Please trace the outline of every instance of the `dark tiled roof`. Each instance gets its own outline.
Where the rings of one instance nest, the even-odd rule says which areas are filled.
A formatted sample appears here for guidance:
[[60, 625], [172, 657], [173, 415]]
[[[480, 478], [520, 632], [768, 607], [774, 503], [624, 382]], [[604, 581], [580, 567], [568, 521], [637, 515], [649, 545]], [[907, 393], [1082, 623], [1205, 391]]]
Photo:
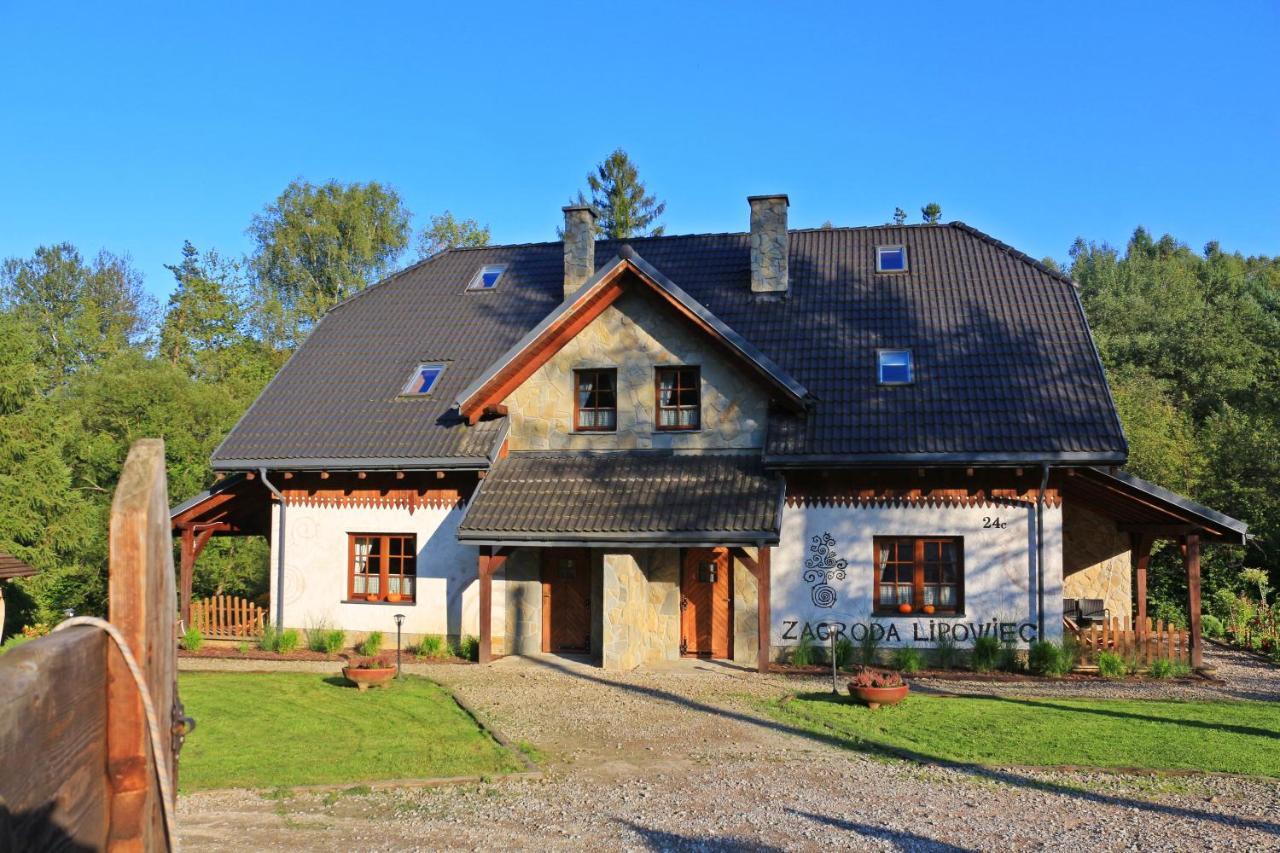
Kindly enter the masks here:
[[784, 485], [779, 474], [767, 472], [756, 454], [712, 455], [678, 455], [654, 453], [560, 454], [524, 452], [497, 461], [470, 504], [457, 533], [461, 541], [587, 541], [738, 542], [777, 541]]
[[[1075, 290], [1067, 279], [966, 225], [956, 224], [791, 231], [790, 295], [783, 301], [761, 301], [749, 292], [749, 235], [732, 233], [628, 240], [640, 256], [803, 385], [817, 401], [806, 418], [772, 417], [766, 455], [773, 462], [1043, 460], [1122, 461], [1128, 452]], [[403, 271], [331, 311], [215, 453], [218, 468], [248, 467], [242, 460], [300, 459], [483, 459], [498, 438], [501, 420], [465, 427], [445, 415], [458, 393], [562, 302], [563, 255], [560, 242], [450, 251]], [[878, 386], [875, 375], [876, 349], [912, 348], [917, 382], [906, 386]], [[396, 398], [416, 363], [434, 360], [450, 362], [431, 400]], [[875, 273], [875, 245], [906, 244], [911, 271], [897, 274]], [[494, 292], [465, 293], [465, 285], [482, 264], [507, 263], [505, 277]], [[598, 266], [619, 254], [622, 243], [602, 240], [595, 246]]]
[[14, 578], [34, 576], [37, 570], [14, 556], [0, 552], [0, 580], [6, 580]]

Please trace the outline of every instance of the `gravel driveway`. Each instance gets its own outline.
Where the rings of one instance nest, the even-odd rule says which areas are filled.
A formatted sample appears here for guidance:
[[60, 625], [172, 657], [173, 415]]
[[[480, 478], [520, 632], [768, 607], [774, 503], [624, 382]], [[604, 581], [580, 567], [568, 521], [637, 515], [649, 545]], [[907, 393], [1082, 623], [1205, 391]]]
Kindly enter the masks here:
[[[180, 805], [181, 840], [187, 850], [581, 849], [592, 848], [717, 850], [842, 848], [913, 850], [1000, 849], [1280, 849], [1280, 784], [1225, 777], [1144, 775], [938, 767], [876, 759], [837, 748], [760, 715], [757, 701], [819, 686], [712, 664], [681, 665], [662, 672], [609, 673], [567, 660], [511, 658], [486, 666], [429, 665], [413, 668], [450, 687], [511, 740], [532, 743], [542, 752], [545, 778], [446, 788], [296, 794], [279, 798], [256, 792], [206, 792], [184, 797]], [[1243, 657], [1238, 663], [1256, 681], [1213, 688], [1226, 694], [1275, 692], [1276, 670], [1252, 671]], [[999, 685], [999, 691], [1033, 694], [1027, 685]]]

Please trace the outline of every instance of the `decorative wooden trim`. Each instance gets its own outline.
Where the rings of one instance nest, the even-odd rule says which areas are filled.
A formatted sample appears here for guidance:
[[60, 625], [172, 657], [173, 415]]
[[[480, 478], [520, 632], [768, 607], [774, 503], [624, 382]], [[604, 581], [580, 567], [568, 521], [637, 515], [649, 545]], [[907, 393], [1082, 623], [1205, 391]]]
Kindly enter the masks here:
[[418, 509], [460, 509], [465, 507], [466, 499], [461, 497], [456, 490], [421, 490], [414, 488], [375, 490], [282, 490], [286, 505], [317, 508], [356, 508], [407, 509], [411, 514]]
[[[1019, 494], [1014, 490], [992, 490], [988, 492], [981, 490], [974, 493], [964, 492], [958, 494], [942, 493], [940, 489], [928, 494], [880, 494], [868, 489], [873, 494], [851, 493], [824, 495], [786, 494], [786, 505], [790, 507], [922, 508], [935, 507], [961, 507], [1020, 508], [1035, 507], [1036, 497]], [[1061, 507], [1061, 496], [1050, 488], [1046, 493], [1046, 506]]]

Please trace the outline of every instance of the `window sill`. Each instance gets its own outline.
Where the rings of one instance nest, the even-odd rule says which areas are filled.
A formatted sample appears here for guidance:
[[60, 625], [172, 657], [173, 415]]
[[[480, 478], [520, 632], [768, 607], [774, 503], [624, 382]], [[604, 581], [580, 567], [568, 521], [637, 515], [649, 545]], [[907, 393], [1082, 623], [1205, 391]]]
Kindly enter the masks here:
[[411, 607], [416, 605], [416, 601], [406, 600], [402, 600], [397, 602], [385, 601], [371, 601], [364, 599], [344, 599], [339, 603], [348, 604], [379, 605], [386, 606], [404, 607], [405, 606]]

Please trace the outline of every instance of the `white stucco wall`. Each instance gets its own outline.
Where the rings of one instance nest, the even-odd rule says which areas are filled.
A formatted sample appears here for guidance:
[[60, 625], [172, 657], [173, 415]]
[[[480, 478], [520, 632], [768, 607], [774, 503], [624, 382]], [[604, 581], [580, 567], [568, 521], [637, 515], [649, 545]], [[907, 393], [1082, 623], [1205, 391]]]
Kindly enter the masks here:
[[[413, 636], [425, 634], [478, 636], [477, 548], [458, 543], [455, 533], [464, 511], [460, 508], [420, 508], [411, 514], [404, 508], [319, 507], [291, 504], [286, 508], [283, 626], [304, 629], [322, 622], [357, 634], [380, 629], [388, 640], [394, 641], [394, 613], [405, 613], [404, 634]], [[414, 603], [344, 603], [348, 590], [348, 533], [415, 533], [417, 548], [417, 595]], [[505, 582], [499, 575], [494, 582], [492, 625], [496, 646], [505, 633]], [[280, 507], [272, 505], [271, 609], [275, 611], [278, 601], [278, 536]]]
[[[784, 511], [780, 542], [772, 560], [772, 646], [793, 646], [804, 625], [835, 621], [847, 626], [872, 621], [897, 627], [898, 642], [886, 641], [885, 646], [914, 644], [929, 648], [930, 622], [969, 626], [997, 621], [1036, 625], [1035, 508], [990, 505], [966, 507], [888, 506], [854, 507], [824, 506], [787, 506]], [[923, 536], [963, 536], [964, 572], [964, 617], [930, 616], [920, 613], [905, 617], [873, 616], [874, 540], [876, 536]], [[1060, 641], [1062, 629], [1062, 529], [1060, 508], [1045, 508], [1045, 638]], [[805, 564], [813, 538], [829, 533], [835, 539], [838, 556], [847, 561], [844, 580], [833, 578], [829, 584], [836, 597], [830, 608], [814, 604], [813, 583], [804, 581]], [[984, 519], [998, 517], [1007, 527], [984, 527]], [[972, 645], [961, 638], [959, 646]]]

